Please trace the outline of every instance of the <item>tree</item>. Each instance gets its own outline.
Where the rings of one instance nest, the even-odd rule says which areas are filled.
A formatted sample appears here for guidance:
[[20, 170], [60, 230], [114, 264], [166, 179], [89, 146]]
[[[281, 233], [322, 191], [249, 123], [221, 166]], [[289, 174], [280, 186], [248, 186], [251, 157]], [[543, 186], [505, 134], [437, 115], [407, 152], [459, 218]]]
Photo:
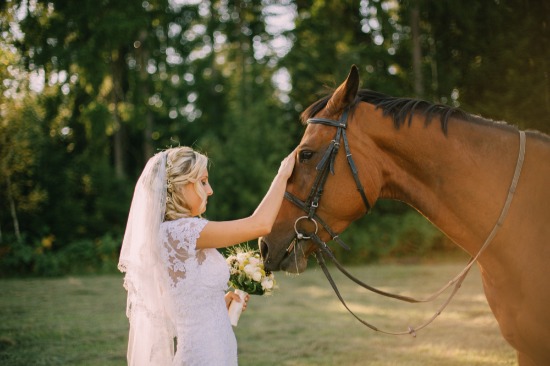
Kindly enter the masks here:
[[[217, 219], [229, 219], [251, 213], [277, 170], [278, 162], [297, 144], [304, 128], [297, 122], [301, 111], [344, 79], [352, 63], [360, 67], [364, 87], [397, 96], [418, 96], [432, 101], [460, 105], [465, 110], [544, 131], [550, 129], [546, 116], [550, 113], [549, 51], [544, 45], [549, 42], [548, 3], [520, 0], [443, 2], [435, 0], [346, 0], [342, 1], [264, 0], [230, 0], [188, 1], [158, 0], [118, 2], [44, 0], [12, 0], [0, 3], [0, 75], [2, 79], [0, 145], [0, 241], [7, 242], [19, 235], [32, 254], [47, 244], [55, 251], [86, 246], [96, 250], [108, 235], [115, 244], [123, 232], [133, 186], [149, 156], [170, 146], [189, 145], [207, 153], [213, 160], [212, 180], [215, 192], [207, 216]], [[364, 224], [374, 233], [393, 226], [397, 234], [401, 222], [417, 222], [403, 218], [410, 213], [400, 205], [380, 203], [377, 211]], [[284, 27], [274, 20], [281, 14], [290, 14]], [[40, 87], [30, 88], [30, 76]], [[361, 241], [360, 231], [350, 233]]]
[[550, 41], [550, 30], [548, 26], [550, 6], [547, 2], [510, 0], [478, 2], [474, 1], [446, 2], [427, 0], [403, 1], [400, 14], [405, 17], [417, 6], [420, 10], [420, 15], [424, 64], [424, 77], [432, 82], [431, 92], [433, 100], [458, 104], [466, 110], [490, 118], [507, 121], [523, 128], [533, 128], [546, 132], [550, 132], [550, 125], [545, 117], [550, 113], [549, 50], [543, 46]]
[[[26, 166], [33, 177], [31, 187], [41, 187], [42, 199], [31, 216], [25, 215], [20, 230], [27, 239], [24, 245], [32, 252], [38, 246], [35, 259], [42, 262], [42, 240], [56, 253], [95, 250], [105, 235], [120, 236], [124, 228], [132, 188], [146, 160], [156, 151], [172, 145], [185, 144], [212, 151], [211, 155], [237, 183], [232, 187], [220, 175], [219, 196], [228, 197], [217, 209], [210, 210], [211, 217], [233, 217], [250, 212], [269, 183], [280, 159], [287, 150], [289, 140], [277, 114], [279, 102], [271, 100], [275, 90], [270, 81], [275, 68], [263, 66], [273, 54], [269, 51], [259, 55], [256, 47], [268, 44], [271, 36], [263, 27], [263, 6], [252, 1], [215, 1], [181, 5], [160, 0], [147, 2], [111, 3], [47, 1], [11, 1], [2, 10], [2, 34], [15, 33], [17, 37], [8, 41], [21, 60], [14, 60], [14, 66], [26, 72], [42, 75], [43, 85], [34, 101], [40, 113], [38, 118], [25, 120], [42, 139], [33, 146], [34, 162]], [[251, 162], [256, 161], [255, 153], [266, 159], [250, 173]], [[13, 186], [22, 187], [23, 177], [14, 174]], [[16, 208], [22, 204], [22, 195], [13, 198]], [[25, 143], [33, 143], [31, 136], [21, 136]], [[9, 129], [22, 126], [10, 121]], [[1, 222], [4, 228], [8, 217], [2, 215]], [[2, 136], [8, 138], [8, 129]]]
[[[37, 154], [36, 150], [41, 146], [43, 140], [40, 129], [38, 128], [42, 113], [36, 102], [35, 96], [22, 93], [28, 87], [28, 74], [14, 66], [19, 62], [19, 57], [14, 48], [7, 44], [0, 44], [0, 77], [4, 81], [0, 87], [0, 174], [2, 178], [0, 182], [1, 212], [10, 214], [0, 216], [0, 245], [8, 237], [14, 236], [17, 242], [22, 242], [22, 234], [20, 219], [22, 213], [34, 214], [44, 199], [45, 193], [43, 189], [32, 184], [35, 175], [34, 168], [36, 164]], [[11, 228], [7, 230], [7, 215], [11, 220]], [[6, 41], [13, 41], [11, 35], [5, 34]], [[4, 22], [13, 19], [12, 14], [8, 14]]]

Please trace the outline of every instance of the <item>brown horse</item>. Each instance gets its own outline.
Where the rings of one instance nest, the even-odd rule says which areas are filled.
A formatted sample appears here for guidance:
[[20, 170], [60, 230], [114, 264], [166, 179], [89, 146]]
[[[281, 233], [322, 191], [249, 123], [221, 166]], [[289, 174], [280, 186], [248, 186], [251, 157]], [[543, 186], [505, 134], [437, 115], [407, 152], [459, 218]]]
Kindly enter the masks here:
[[[339, 121], [348, 110], [346, 133], [353, 159], [357, 168], [357, 183], [351, 171], [344, 149], [335, 155], [333, 170], [322, 183], [322, 196], [315, 213], [334, 232], [330, 233], [319, 224], [318, 237], [323, 241], [328, 241], [365, 213], [379, 198], [400, 200], [414, 207], [458, 245], [474, 257], [478, 253], [497, 223], [507, 200], [520, 149], [519, 131], [514, 127], [469, 115], [453, 108], [410, 99], [389, 97], [369, 90], [358, 90], [359, 80], [358, 69], [354, 66], [346, 80], [332, 94], [310, 106], [301, 116], [304, 121], [314, 116], [317, 120]], [[481, 273], [486, 296], [504, 337], [517, 350], [519, 365], [550, 365], [550, 359], [550, 176], [550, 137], [527, 130], [523, 167], [510, 205], [496, 235], [477, 260]], [[299, 273], [306, 269], [308, 256], [316, 250], [316, 244], [308, 237], [317, 230], [317, 223], [307, 218], [304, 209], [285, 199], [271, 233], [259, 241], [267, 270]], [[311, 122], [307, 127], [297, 150], [298, 154], [295, 170], [288, 183], [287, 192], [310, 208], [312, 193], [319, 185], [317, 168], [335, 143], [344, 143], [340, 135], [335, 142], [335, 125]], [[358, 187], [363, 188], [366, 201], [362, 200]]]

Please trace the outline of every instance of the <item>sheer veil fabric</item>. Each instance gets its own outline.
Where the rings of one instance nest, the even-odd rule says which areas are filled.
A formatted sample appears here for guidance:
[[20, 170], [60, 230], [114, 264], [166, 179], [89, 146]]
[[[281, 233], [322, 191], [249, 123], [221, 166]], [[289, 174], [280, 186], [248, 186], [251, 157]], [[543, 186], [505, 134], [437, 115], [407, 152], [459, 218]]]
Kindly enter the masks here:
[[136, 185], [118, 264], [119, 271], [125, 272], [124, 285], [128, 293], [126, 313], [129, 319], [130, 326], [127, 357], [128, 365], [171, 365], [174, 355], [174, 339], [176, 332], [174, 311], [169, 300], [168, 275], [164, 269], [160, 255], [161, 237], [159, 229], [165, 214], [167, 185], [166, 178], [166, 152], [160, 152], [151, 158], [146, 165]]

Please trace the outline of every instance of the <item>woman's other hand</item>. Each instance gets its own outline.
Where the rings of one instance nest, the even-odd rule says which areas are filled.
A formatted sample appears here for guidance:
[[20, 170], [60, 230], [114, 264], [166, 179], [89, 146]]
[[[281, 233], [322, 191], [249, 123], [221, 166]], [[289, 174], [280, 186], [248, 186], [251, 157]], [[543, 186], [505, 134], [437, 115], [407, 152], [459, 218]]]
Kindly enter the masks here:
[[[229, 307], [232, 301], [241, 302], [241, 299], [239, 295], [234, 292], [231, 291], [227, 293], [226, 292], [225, 297], [226, 306], [229, 310]], [[250, 298], [250, 296], [248, 293], [245, 297], [242, 311], [245, 311], [247, 307], [247, 304]]]

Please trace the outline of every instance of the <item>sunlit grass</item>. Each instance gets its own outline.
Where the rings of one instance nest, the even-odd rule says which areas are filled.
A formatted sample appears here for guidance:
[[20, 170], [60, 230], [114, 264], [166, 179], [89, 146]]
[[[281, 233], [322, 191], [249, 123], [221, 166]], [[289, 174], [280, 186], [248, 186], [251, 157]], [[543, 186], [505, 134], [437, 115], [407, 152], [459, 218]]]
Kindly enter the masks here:
[[[299, 276], [277, 276], [280, 288], [272, 297], [253, 297], [247, 312], [243, 316], [236, 331], [239, 343], [241, 365], [456, 365], [516, 365], [515, 354], [511, 347], [502, 339], [496, 322], [486, 302], [477, 269], [472, 270], [456, 297], [440, 316], [430, 326], [418, 332], [416, 339], [410, 336], [391, 336], [374, 332], [357, 321], [346, 311], [332, 291], [322, 272], [313, 268]], [[361, 317], [380, 328], [392, 331], [405, 331], [409, 325], [419, 325], [432, 316], [449, 291], [434, 303], [426, 304], [409, 304], [386, 298], [365, 291], [333, 270], [333, 274], [349, 307]], [[384, 290], [422, 297], [430, 294], [445, 284], [462, 269], [462, 264], [433, 265], [390, 265], [353, 267], [349, 269], [360, 278]]]
[[[478, 271], [473, 270], [452, 303], [433, 324], [418, 333], [418, 337], [403, 336], [395, 337], [374, 332], [357, 322], [341, 305], [320, 270], [312, 268], [302, 275], [292, 276], [276, 273], [279, 289], [271, 296], [253, 296], [236, 329], [241, 366], [268, 365], [304, 366], [309, 365], [452, 365], [516, 365], [514, 352], [501, 337], [496, 323], [484, 298]], [[124, 365], [128, 326], [125, 314], [125, 292], [122, 286], [122, 275], [52, 279], [0, 280], [0, 364], [8, 366], [19, 365]], [[421, 296], [429, 294], [443, 285], [461, 269], [461, 264], [431, 264], [427, 265], [386, 265], [351, 267], [352, 272], [368, 282], [385, 290]], [[405, 330], [409, 324], [418, 325], [432, 315], [440, 303], [419, 305], [406, 304], [366, 292], [333, 271], [334, 275], [348, 304], [360, 316], [381, 328], [397, 331]]]

